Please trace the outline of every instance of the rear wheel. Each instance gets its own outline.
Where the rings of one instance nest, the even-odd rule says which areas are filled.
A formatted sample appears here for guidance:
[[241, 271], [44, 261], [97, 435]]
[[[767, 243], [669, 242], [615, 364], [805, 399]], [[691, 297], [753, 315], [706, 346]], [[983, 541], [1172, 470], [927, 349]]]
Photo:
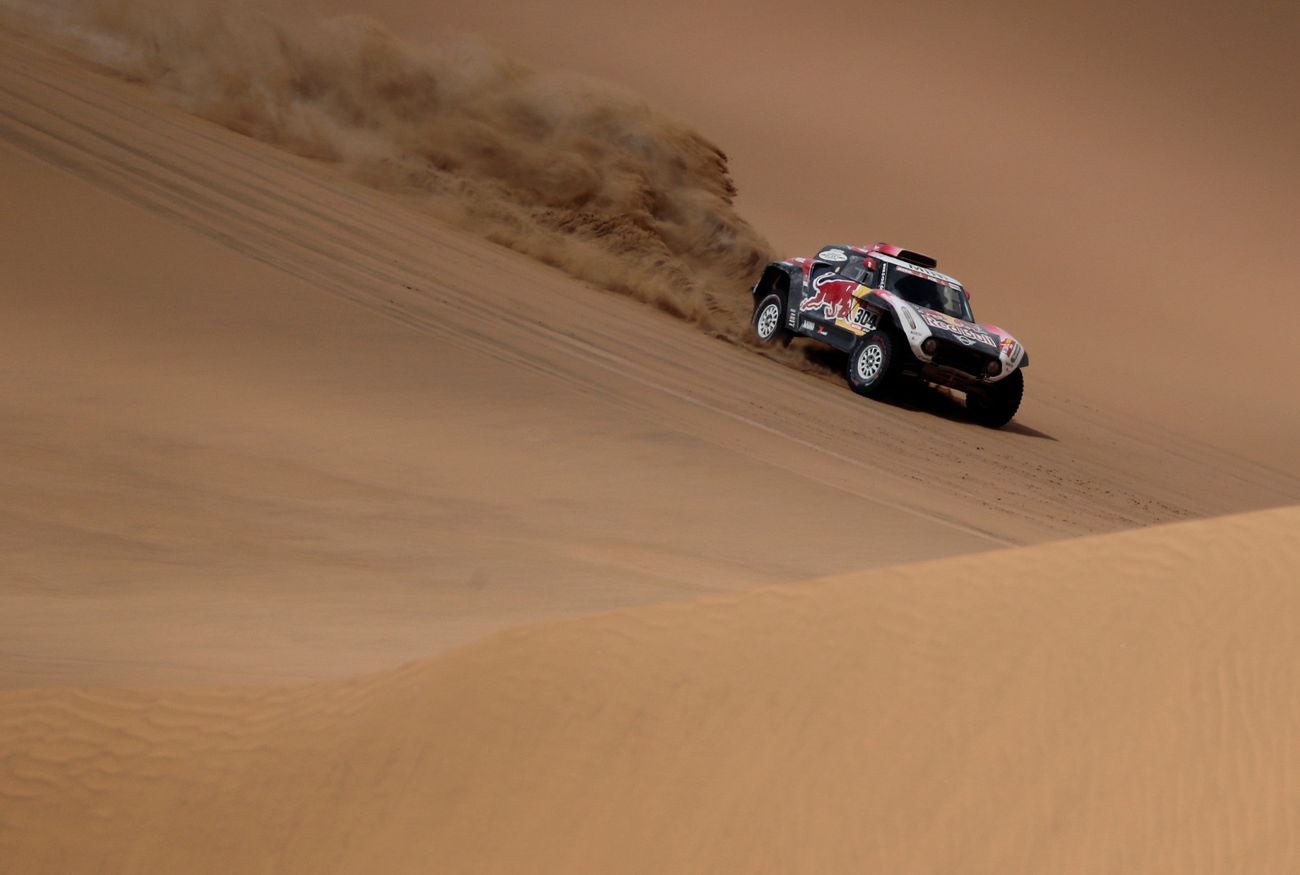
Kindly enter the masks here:
[[889, 385], [894, 374], [894, 342], [892, 337], [884, 331], [877, 330], [869, 334], [855, 345], [849, 356], [846, 372], [846, 379], [853, 392], [869, 397], [877, 396]]
[[997, 382], [977, 390], [973, 389], [967, 393], [967, 409], [973, 419], [980, 424], [992, 428], [998, 428], [1008, 423], [1015, 415], [1022, 400], [1024, 387], [1022, 370], [1018, 369], [1010, 375]]
[[759, 343], [765, 345], [788, 342], [789, 334], [784, 325], [785, 309], [785, 301], [779, 293], [772, 292], [760, 299], [755, 308], [753, 319], [754, 333]]

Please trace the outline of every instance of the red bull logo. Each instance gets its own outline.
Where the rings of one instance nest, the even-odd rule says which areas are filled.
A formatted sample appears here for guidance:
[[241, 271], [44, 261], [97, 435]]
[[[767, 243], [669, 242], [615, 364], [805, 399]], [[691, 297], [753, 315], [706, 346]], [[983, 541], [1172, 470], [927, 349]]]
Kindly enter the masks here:
[[933, 329], [940, 329], [955, 335], [956, 339], [964, 345], [970, 346], [976, 343], [982, 343], [991, 346], [998, 346], [993, 337], [986, 333], [972, 327], [968, 324], [949, 315], [926, 309], [921, 309], [920, 313], [924, 321]]
[[800, 312], [807, 312], [821, 310], [821, 317], [830, 321], [848, 317], [853, 303], [853, 293], [859, 283], [829, 273], [814, 279], [813, 284], [814, 294], [800, 303]]

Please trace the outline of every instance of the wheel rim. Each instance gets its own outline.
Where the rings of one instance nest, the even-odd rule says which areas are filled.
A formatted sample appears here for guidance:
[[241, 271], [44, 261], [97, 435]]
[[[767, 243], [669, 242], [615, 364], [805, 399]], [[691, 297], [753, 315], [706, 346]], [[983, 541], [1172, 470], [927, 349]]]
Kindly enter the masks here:
[[777, 304], [772, 303], [763, 308], [757, 322], [757, 332], [760, 339], [766, 340], [771, 338], [774, 334], [778, 325], [780, 316], [780, 309]]
[[857, 377], [862, 383], [867, 384], [874, 382], [878, 377], [883, 368], [884, 354], [882, 347], [878, 344], [873, 343], [864, 347], [859, 353], [855, 360], [855, 368]]

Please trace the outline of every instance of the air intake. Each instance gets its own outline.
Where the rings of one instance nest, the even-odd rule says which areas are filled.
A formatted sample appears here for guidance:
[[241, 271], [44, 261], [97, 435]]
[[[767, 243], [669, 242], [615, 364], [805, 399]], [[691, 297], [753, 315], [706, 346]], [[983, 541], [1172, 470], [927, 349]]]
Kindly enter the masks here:
[[909, 263], [930, 269], [937, 269], [937, 260], [929, 256], [919, 253], [907, 250], [900, 250], [897, 255], [898, 258]]
[[879, 252], [924, 268], [933, 269], [937, 268], [937, 260], [929, 256], [886, 243], [874, 243], [864, 248], [868, 252]]

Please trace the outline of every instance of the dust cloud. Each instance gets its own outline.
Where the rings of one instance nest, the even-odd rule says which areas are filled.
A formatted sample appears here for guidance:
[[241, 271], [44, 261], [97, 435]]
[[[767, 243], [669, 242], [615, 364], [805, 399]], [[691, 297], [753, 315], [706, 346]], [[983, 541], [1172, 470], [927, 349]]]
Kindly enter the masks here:
[[408, 197], [451, 222], [604, 288], [644, 301], [718, 336], [735, 340], [745, 334], [751, 302], [746, 290], [771, 255], [770, 246], [732, 207], [735, 191], [724, 152], [697, 132], [658, 113], [634, 96], [599, 81], [531, 69], [471, 40], [426, 47], [407, 44], [371, 20], [355, 16], [303, 23], [248, 8], [133, 1], [129, 2], [69, 2], [56, 7], [9, 3], [4, 8], [59, 34], [78, 54], [123, 77], [144, 84], [167, 101], [206, 119], [302, 156], [334, 163], [367, 184]]

